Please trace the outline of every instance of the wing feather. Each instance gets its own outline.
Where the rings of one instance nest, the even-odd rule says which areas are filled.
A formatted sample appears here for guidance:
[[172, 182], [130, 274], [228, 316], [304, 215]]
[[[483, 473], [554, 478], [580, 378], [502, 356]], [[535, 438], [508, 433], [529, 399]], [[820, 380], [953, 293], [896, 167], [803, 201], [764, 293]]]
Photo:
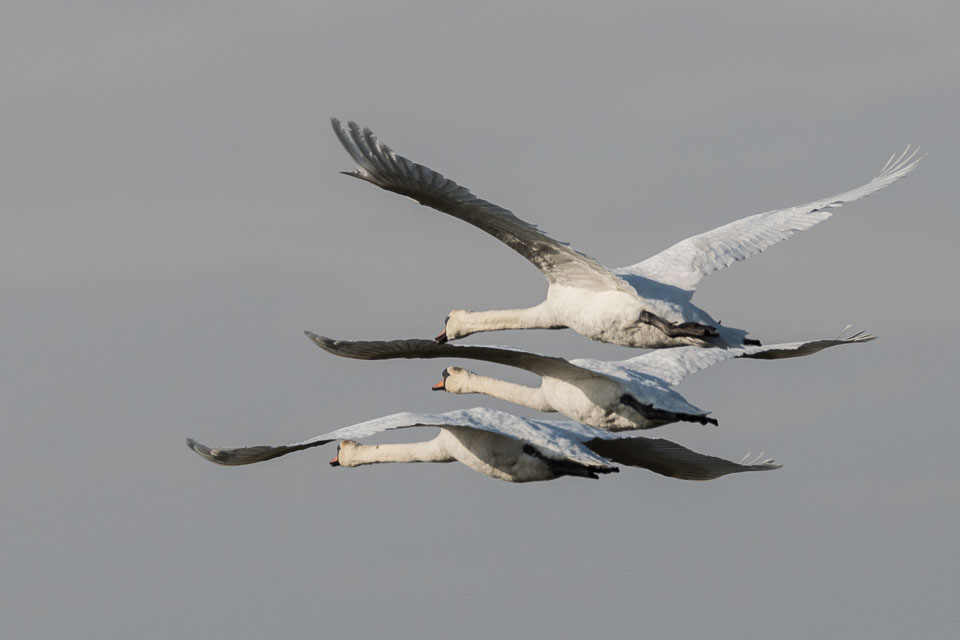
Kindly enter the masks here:
[[563, 358], [547, 356], [507, 347], [454, 345], [448, 343], [440, 344], [433, 341], [418, 339], [409, 339], [386, 341], [356, 341], [336, 340], [306, 331], [306, 335], [321, 349], [338, 356], [365, 360], [457, 358], [463, 358], [487, 361], [528, 370], [536, 374], [560, 377], [567, 379], [600, 375], [571, 363]]
[[747, 464], [738, 463], [716, 457], [698, 453], [673, 442], [657, 438], [632, 437], [615, 439], [598, 439], [586, 443], [592, 450], [617, 463], [644, 468], [659, 474], [682, 479], [704, 481], [714, 479], [733, 473], [752, 471], [773, 470], [783, 466], [769, 459], [762, 462]]
[[838, 195], [795, 207], [758, 214], [740, 219], [704, 233], [690, 237], [639, 263], [611, 271], [621, 275], [636, 275], [691, 292], [695, 290], [700, 280], [711, 273], [757, 254], [778, 243], [831, 217], [833, 209], [865, 197], [895, 182], [912, 171], [923, 157], [918, 155], [919, 148], [911, 150], [909, 146], [898, 158], [895, 153], [877, 176], [866, 184]]
[[331, 122], [336, 135], [356, 164], [356, 169], [344, 173], [407, 197], [473, 225], [499, 239], [540, 269], [549, 282], [596, 290], [615, 289], [633, 293], [633, 289], [624, 281], [591, 258], [548, 236], [535, 226], [520, 219], [508, 210], [477, 197], [464, 187], [436, 172], [399, 155], [377, 139], [371, 131], [349, 121], [346, 127], [334, 117]]
[[761, 346], [748, 346], [726, 349], [719, 348], [683, 347], [655, 350], [626, 360], [611, 362], [577, 359], [573, 363], [592, 370], [636, 383], [649, 383], [648, 375], [660, 379], [672, 386], [679, 384], [686, 376], [728, 359], [737, 358], [766, 359], [780, 359], [810, 355], [834, 346], [867, 342], [877, 339], [871, 334], [861, 331], [845, 337], [843, 333], [834, 339], [785, 343]]

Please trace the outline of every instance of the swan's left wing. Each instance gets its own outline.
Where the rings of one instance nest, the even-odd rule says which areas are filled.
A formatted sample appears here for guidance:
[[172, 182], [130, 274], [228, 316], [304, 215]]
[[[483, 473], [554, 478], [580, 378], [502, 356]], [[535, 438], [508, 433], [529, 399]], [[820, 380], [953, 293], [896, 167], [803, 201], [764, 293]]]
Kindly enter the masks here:
[[298, 451], [345, 439], [359, 439], [389, 430], [422, 426], [442, 426], [465, 427], [493, 433], [531, 444], [559, 459], [565, 459], [601, 470], [610, 468], [610, 462], [581, 444], [586, 437], [578, 434], [575, 427], [573, 431], [560, 428], [566, 424], [532, 420], [484, 407], [437, 414], [403, 412], [355, 424], [296, 443], [273, 446], [259, 446], [236, 448], [210, 448], [192, 439], [187, 438], [187, 446], [209, 461], [225, 465], [245, 465], [268, 460]]
[[371, 131], [350, 121], [346, 129], [338, 119], [332, 118], [335, 133], [356, 164], [356, 170], [344, 173], [402, 195], [475, 226], [499, 239], [540, 269], [549, 282], [596, 290], [614, 289], [634, 293], [633, 288], [593, 259], [550, 237], [533, 225], [522, 220], [508, 210], [479, 198], [463, 187], [439, 173], [397, 154], [375, 137]]
[[585, 443], [595, 452], [617, 463], [644, 468], [665, 476], [689, 480], [711, 480], [728, 474], [749, 471], [773, 470], [782, 467], [771, 459], [744, 461], [738, 463], [716, 457], [698, 453], [673, 442], [658, 438], [631, 437], [611, 439], [595, 439]]
[[677, 385], [688, 375], [731, 358], [780, 359], [810, 355], [834, 346], [867, 342], [876, 339], [874, 335], [861, 331], [846, 337], [842, 334], [834, 339], [819, 340], [776, 344], [763, 346], [748, 346], [726, 349], [717, 348], [679, 347], [652, 351], [623, 361], [609, 362], [577, 359], [573, 363], [636, 383], [650, 384], [649, 376], [659, 379], [670, 385]]
[[777, 210], [746, 217], [701, 234], [685, 239], [644, 261], [631, 266], [611, 270], [620, 275], [635, 275], [692, 292], [702, 278], [713, 272], [756, 254], [831, 217], [832, 209], [865, 197], [895, 182], [913, 170], [922, 157], [915, 157], [919, 149], [912, 150], [908, 147], [898, 158], [895, 153], [876, 177], [862, 186], [835, 196], [788, 209]]

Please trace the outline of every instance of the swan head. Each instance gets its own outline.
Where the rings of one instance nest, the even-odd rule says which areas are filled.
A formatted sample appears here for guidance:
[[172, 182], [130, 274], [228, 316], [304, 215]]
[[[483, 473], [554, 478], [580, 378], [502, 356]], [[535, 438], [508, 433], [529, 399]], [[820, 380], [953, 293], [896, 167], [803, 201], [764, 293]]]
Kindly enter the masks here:
[[474, 332], [467, 329], [464, 322], [464, 317], [467, 311], [463, 310], [454, 310], [446, 317], [444, 330], [434, 339], [439, 343], [443, 343], [470, 335]]
[[435, 391], [446, 391], [452, 393], [470, 393], [469, 386], [467, 381], [473, 374], [465, 369], [454, 367], [449, 367], [443, 370], [441, 380], [430, 388]]
[[351, 464], [354, 452], [359, 445], [355, 442], [350, 440], [343, 440], [338, 445], [337, 450], [337, 454], [329, 463], [332, 467], [341, 466], [348, 467], [356, 465]]

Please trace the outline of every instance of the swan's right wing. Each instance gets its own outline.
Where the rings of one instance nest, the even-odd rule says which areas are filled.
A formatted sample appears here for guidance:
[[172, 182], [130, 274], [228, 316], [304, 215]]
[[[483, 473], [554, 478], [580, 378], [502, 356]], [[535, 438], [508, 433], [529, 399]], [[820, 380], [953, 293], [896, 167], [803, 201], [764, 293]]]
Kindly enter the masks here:
[[259, 446], [236, 448], [210, 448], [192, 439], [187, 438], [187, 446], [209, 461], [224, 465], [244, 465], [260, 462], [343, 439], [359, 439], [389, 430], [421, 426], [450, 426], [471, 428], [504, 436], [531, 444], [559, 459], [565, 459], [598, 469], [610, 469], [610, 462], [582, 444], [584, 438], [575, 430], [564, 430], [565, 423], [531, 420], [501, 411], [484, 408], [476, 408], [437, 414], [403, 412], [355, 424], [296, 443], [274, 446]]
[[688, 375], [728, 359], [737, 358], [764, 359], [780, 359], [810, 355], [834, 346], [863, 343], [873, 341], [877, 337], [862, 330], [846, 337], [842, 334], [834, 339], [775, 344], [762, 346], [757, 345], [725, 349], [717, 348], [681, 347], [651, 351], [626, 360], [614, 362], [602, 362], [578, 359], [573, 362], [606, 374], [635, 382], [649, 383], [648, 375], [664, 381], [669, 385], [677, 385]]
[[738, 463], [712, 456], [701, 454], [665, 439], [638, 437], [621, 438], [613, 439], [595, 439], [586, 443], [591, 450], [617, 463], [644, 468], [662, 475], [689, 480], [710, 480], [729, 474], [750, 471], [772, 470], [782, 467], [771, 459], [746, 461]]
[[911, 153], [909, 147], [898, 158], [894, 155], [874, 179], [859, 187], [838, 195], [799, 206], [749, 216], [681, 241], [646, 260], [628, 267], [613, 270], [617, 273], [627, 276], [634, 275], [693, 292], [702, 277], [759, 253], [776, 244], [831, 217], [833, 208], [861, 199], [895, 182], [914, 169], [921, 158], [915, 157], [919, 148]]
[[352, 122], [348, 123], [349, 132], [338, 119], [332, 118], [335, 133], [356, 164], [356, 170], [344, 173], [400, 194], [473, 225], [497, 238], [531, 262], [542, 271], [549, 282], [593, 290], [607, 290], [612, 289], [635, 292], [628, 284], [591, 258], [546, 235], [535, 226], [520, 219], [508, 210], [479, 198], [463, 187], [437, 172], [397, 154], [375, 137], [371, 131]]
[[541, 376], [546, 375], [570, 380], [598, 376], [599, 374], [575, 365], [562, 358], [546, 356], [513, 348], [485, 346], [465, 346], [418, 339], [383, 341], [354, 341], [336, 340], [306, 331], [306, 335], [318, 346], [329, 353], [343, 357], [367, 360], [379, 360], [403, 358], [408, 359], [463, 358], [486, 361], [524, 369]]

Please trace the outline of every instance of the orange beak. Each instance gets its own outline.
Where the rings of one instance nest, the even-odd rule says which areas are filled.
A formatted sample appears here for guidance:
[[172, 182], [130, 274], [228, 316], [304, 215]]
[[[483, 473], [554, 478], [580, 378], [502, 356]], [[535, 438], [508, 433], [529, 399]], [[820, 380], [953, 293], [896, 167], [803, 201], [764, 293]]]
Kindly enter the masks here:
[[445, 390], [445, 378], [440, 381], [432, 386], [430, 390], [436, 391]]

